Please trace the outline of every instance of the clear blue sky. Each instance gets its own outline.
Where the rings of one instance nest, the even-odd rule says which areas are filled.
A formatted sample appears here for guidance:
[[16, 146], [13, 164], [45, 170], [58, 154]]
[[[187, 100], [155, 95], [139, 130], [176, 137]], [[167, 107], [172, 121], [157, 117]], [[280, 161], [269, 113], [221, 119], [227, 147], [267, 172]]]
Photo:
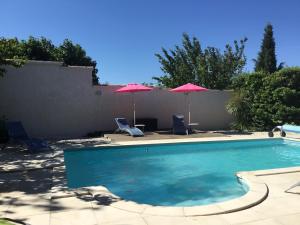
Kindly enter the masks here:
[[249, 39], [246, 46], [247, 65], [246, 70], [251, 71], [253, 67], [252, 59], [256, 57], [263, 34], [263, 29], [267, 22], [271, 22], [274, 28], [277, 50], [278, 61], [284, 61], [288, 66], [300, 65], [300, 31], [299, 27], [300, 19], [300, 0], [249, 0], [245, 1], [237, 0], [0, 0], [1, 11], [0, 16], [0, 36], [24, 39], [30, 35], [37, 36], [44, 36], [51, 39], [55, 44], [61, 43], [63, 39], [68, 38], [83, 46], [91, 57], [97, 61], [101, 82], [108, 82], [112, 84], [123, 84], [133, 82], [152, 82], [151, 76], [162, 74], [159, 64], [154, 54], [160, 51], [161, 47], [171, 48], [176, 44], [180, 44], [183, 31], [196, 36], [204, 47], [213, 46], [223, 49], [226, 43], [231, 43], [236, 39], [245, 37]]

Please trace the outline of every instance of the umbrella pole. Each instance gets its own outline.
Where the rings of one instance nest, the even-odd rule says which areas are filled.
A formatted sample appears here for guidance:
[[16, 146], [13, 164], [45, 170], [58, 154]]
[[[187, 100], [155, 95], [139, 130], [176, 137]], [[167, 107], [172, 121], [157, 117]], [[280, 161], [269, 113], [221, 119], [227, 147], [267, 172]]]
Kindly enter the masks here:
[[189, 116], [188, 114], [189, 118], [189, 125], [191, 123], [190, 114], [190, 97], [188, 92], [188, 104]]
[[135, 108], [135, 101], [134, 92], [133, 94], [133, 110], [134, 108], [133, 113], [133, 118], [134, 116], [133, 120], [134, 119], [133, 123], [135, 124], [133, 124], [135, 127], [136, 121]]

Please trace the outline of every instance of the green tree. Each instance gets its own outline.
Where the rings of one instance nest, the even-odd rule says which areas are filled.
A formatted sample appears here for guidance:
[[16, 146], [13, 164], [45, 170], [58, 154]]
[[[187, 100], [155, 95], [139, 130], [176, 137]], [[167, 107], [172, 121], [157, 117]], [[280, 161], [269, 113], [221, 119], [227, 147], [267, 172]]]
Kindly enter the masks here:
[[61, 58], [63, 62], [67, 65], [89, 66], [93, 66], [92, 78], [93, 76], [93, 84], [98, 84], [98, 79], [97, 75], [98, 69], [96, 68], [97, 64], [96, 61], [92, 60], [89, 56], [87, 56], [85, 51], [81, 46], [77, 44], [73, 44], [69, 39], [65, 39], [62, 45], [60, 45], [58, 49], [59, 53], [59, 58]]
[[235, 41], [234, 46], [226, 45], [223, 53], [221, 53], [219, 49], [212, 47], [208, 47], [203, 50], [198, 39], [195, 37], [191, 38], [184, 32], [182, 42], [182, 47], [175, 46], [175, 48], [168, 51], [164, 48], [162, 48], [162, 54], [156, 54], [157, 57], [161, 65], [161, 69], [165, 75], [158, 77], [153, 77], [154, 80], [158, 81], [158, 84], [168, 87], [175, 87], [189, 82], [213, 89], [224, 89], [230, 86], [233, 77], [241, 73], [246, 63], [246, 58], [244, 54], [245, 43], [248, 39], [244, 39], [239, 42]]
[[21, 41], [21, 47], [23, 50], [23, 54], [27, 59], [31, 60], [52, 61], [58, 61], [57, 50], [54, 44], [52, 44], [52, 41], [43, 37], [39, 38], [35, 38], [31, 36], [26, 40]]
[[[79, 44], [74, 44], [68, 39], [64, 40], [63, 44], [58, 47], [53, 44], [51, 40], [44, 38], [46, 37], [36, 38], [30, 36], [28, 40], [24, 40], [20, 41], [17, 38], [11, 39], [0, 38], [0, 65], [6, 65], [21, 66], [27, 60], [55, 61], [62, 61], [66, 65], [88, 66], [92, 66], [93, 68], [92, 76], [93, 80], [93, 84], [98, 84], [98, 80], [97, 73], [98, 71], [96, 67], [97, 65], [96, 61], [92, 60], [91, 57], [87, 56], [85, 51]], [[0, 77], [5, 73], [5, 69], [0, 67]]]
[[17, 38], [10, 39], [0, 38], [0, 76], [3, 76], [6, 71], [5, 70], [2, 66], [9, 65], [16, 67], [20, 67], [21, 66], [25, 63], [26, 59], [26, 57], [24, 57], [22, 52], [23, 50]]
[[274, 128], [274, 126], [286, 123], [294, 123], [300, 125], [300, 67], [296, 67], [292, 68], [285, 68], [270, 74], [262, 71], [244, 75], [237, 78], [234, 82], [235, 94], [233, 95], [239, 98], [233, 97], [229, 103], [228, 109], [235, 117], [234, 127], [239, 129], [260, 130], [264, 131]]
[[284, 64], [285, 63], [280, 63], [277, 68], [276, 50], [276, 46], [273, 31], [273, 27], [271, 24], [267, 24], [267, 25], [264, 30], [264, 36], [262, 42], [260, 51], [256, 60], [254, 60], [255, 64], [255, 70], [256, 72], [261, 71], [269, 73], [272, 73], [283, 68]]

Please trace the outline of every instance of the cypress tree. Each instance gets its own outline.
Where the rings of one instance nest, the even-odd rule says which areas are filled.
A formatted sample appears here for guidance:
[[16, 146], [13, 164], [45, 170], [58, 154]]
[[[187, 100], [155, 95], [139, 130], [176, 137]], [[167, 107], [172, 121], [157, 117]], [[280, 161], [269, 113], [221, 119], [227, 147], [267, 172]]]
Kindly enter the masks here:
[[262, 43], [260, 52], [258, 53], [258, 57], [255, 61], [255, 70], [256, 72], [261, 71], [272, 73], [276, 71], [277, 69], [277, 63], [275, 51], [275, 41], [273, 35], [273, 27], [271, 24], [267, 24], [267, 25], [264, 30], [264, 37]]

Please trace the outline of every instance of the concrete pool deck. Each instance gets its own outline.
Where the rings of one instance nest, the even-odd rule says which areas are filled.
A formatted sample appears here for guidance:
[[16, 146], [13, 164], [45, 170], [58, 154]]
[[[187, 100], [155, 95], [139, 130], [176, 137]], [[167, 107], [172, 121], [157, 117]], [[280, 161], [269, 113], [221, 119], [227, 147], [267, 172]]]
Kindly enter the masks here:
[[[95, 224], [139, 224], [143, 225], [166, 224], [217, 224], [250, 224], [254, 225], [265, 224], [299, 224], [300, 218], [300, 188], [293, 189], [294, 194], [284, 192], [287, 188], [300, 181], [300, 167], [277, 170], [260, 171], [243, 173], [239, 175], [248, 177], [251, 183], [255, 178], [257, 183], [265, 185], [266, 188], [256, 187], [252, 191], [263, 192], [267, 191], [256, 204], [245, 207], [240, 211], [232, 212], [223, 206], [223, 210], [216, 215], [204, 216], [215, 210], [221, 210], [222, 206], [202, 206], [202, 214], [199, 214], [200, 207], [187, 207], [192, 209], [187, 209], [180, 207], [153, 207], [120, 200], [117, 196], [114, 196], [104, 188], [99, 187], [74, 191], [67, 190], [65, 186], [65, 175], [62, 149], [66, 147], [94, 146], [103, 144], [103, 139], [65, 141], [53, 143], [54, 151], [42, 154], [28, 155], [18, 153], [18, 147], [9, 146], [1, 151], [0, 184], [0, 216], [23, 221], [29, 224], [36, 224], [40, 225], [47, 224], [80, 224], [84, 225]], [[164, 143], [168, 142], [230, 140], [265, 138], [267, 133], [256, 133], [252, 135], [234, 135], [215, 137], [191, 138], [180, 140], [163, 140]], [[112, 143], [112, 145], [121, 145], [149, 143], [149, 140], [140, 140], [132, 142], [126, 141]], [[240, 201], [227, 204], [228, 208], [237, 207]], [[252, 203], [258, 195], [254, 195], [250, 198]], [[161, 140], [150, 141], [158, 144]], [[299, 140], [299, 136], [294, 136]]]

